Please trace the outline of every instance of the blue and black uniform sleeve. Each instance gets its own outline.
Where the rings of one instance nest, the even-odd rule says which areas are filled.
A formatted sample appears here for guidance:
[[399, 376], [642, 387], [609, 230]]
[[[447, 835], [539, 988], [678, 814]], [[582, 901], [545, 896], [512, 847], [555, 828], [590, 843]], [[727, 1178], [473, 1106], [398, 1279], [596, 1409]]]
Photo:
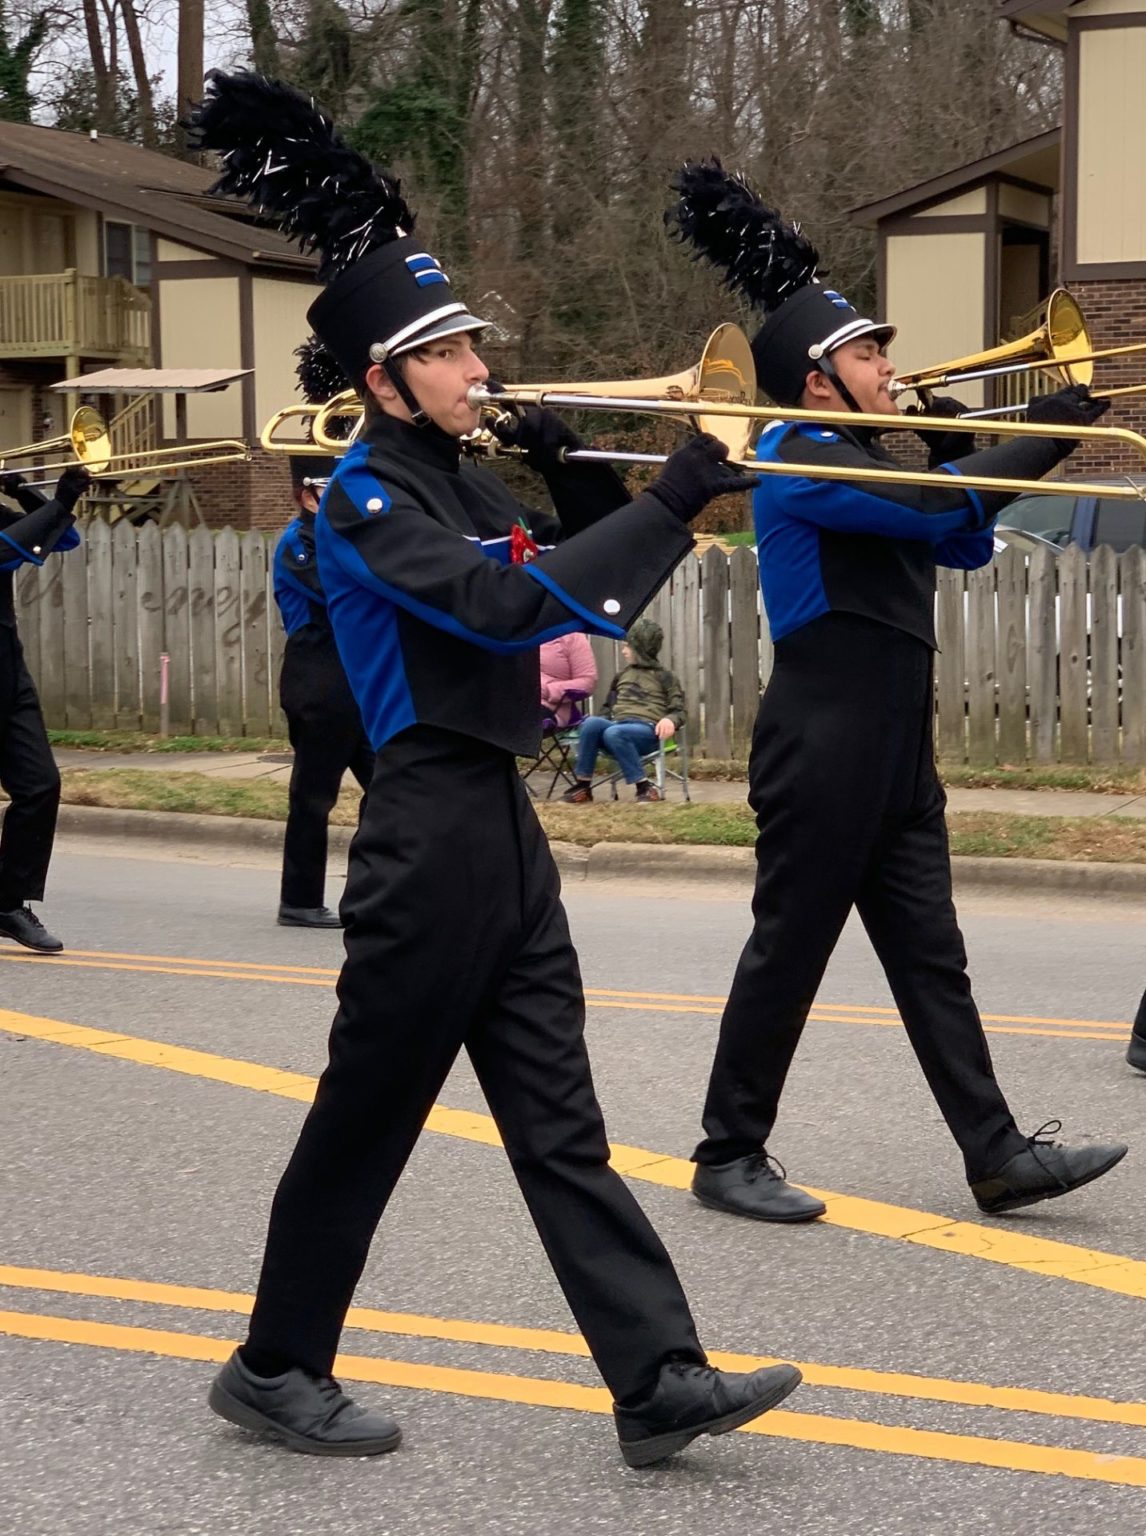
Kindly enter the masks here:
[[41, 499], [35, 510], [18, 513], [0, 506], [0, 570], [14, 570], [25, 564], [40, 566], [52, 552], [67, 552], [80, 544], [80, 536], [75, 526], [75, 515], [55, 501]]
[[387, 486], [364, 462], [347, 455], [324, 495], [319, 522], [319, 554], [330, 585], [332, 561], [341, 578], [371, 590], [422, 621], [484, 649], [503, 653], [532, 649], [544, 640], [577, 630], [620, 639], [693, 543], [690, 531], [653, 496], [644, 495], [524, 565], [502, 564], [485, 556], [475, 544], [426, 514], [409, 493]]
[[315, 619], [314, 606], [325, 609], [326, 601], [319, 574], [316, 555], [313, 520], [296, 518], [284, 531], [276, 546], [273, 565], [273, 592], [288, 637]]
[[[907, 470], [902, 484], [785, 476], [784, 507], [788, 514], [837, 531], [863, 532], [940, 544], [959, 533], [986, 529], [1018, 491], [1011, 493], [980, 491], [959, 485], [960, 476], [978, 475], [1020, 479], [1039, 479], [1061, 461], [1070, 446], [1056, 440], [1030, 437], [1012, 440], [941, 466], [952, 477], [952, 489], [913, 483]], [[785, 436], [774, 454], [779, 461], [871, 470], [874, 466], [872, 453], [844, 434], [808, 426], [795, 429]], [[880, 454], [881, 461], [894, 470], [896, 462]]]

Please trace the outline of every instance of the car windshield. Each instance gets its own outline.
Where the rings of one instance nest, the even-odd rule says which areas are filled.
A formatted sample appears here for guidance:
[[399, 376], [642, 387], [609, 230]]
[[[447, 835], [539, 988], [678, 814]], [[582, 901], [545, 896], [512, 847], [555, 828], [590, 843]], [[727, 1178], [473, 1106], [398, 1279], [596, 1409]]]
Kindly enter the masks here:
[[1056, 544], [1063, 545], [1069, 542], [1072, 522], [1077, 499], [1074, 495], [1033, 493], [1019, 496], [1005, 507], [999, 517], [999, 525], [1036, 534]]

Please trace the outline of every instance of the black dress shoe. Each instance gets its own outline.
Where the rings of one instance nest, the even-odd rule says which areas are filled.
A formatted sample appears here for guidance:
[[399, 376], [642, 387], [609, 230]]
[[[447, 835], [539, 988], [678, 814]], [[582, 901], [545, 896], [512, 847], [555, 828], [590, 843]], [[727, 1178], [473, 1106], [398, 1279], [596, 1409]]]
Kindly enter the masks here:
[[368, 1456], [391, 1451], [399, 1445], [402, 1433], [396, 1422], [383, 1414], [363, 1409], [346, 1396], [331, 1377], [317, 1378], [296, 1367], [277, 1377], [263, 1378], [250, 1372], [236, 1350], [211, 1383], [207, 1403], [217, 1415], [245, 1429], [269, 1433], [297, 1452], [330, 1456]]
[[309, 908], [295, 907], [280, 903], [277, 921], [281, 926], [298, 926], [324, 928], [340, 928], [343, 926], [339, 914], [325, 906]]
[[1087, 1142], [1072, 1146], [1052, 1139], [1061, 1128], [1061, 1121], [1050, 1121], [1028, 1139], [1028, 1146], [1008, 1160], [993, 1176], [973, 1182], [970, 1187], [980, 1209], [987, 1214], [999, 1214], [1063, 1195], [1100, 1177], [1116, 1165], [1126, 1154], [1128, 1147], [1121, 1143]]
[[13, 910], [0, 912], [0, 934], [8, 937], [27, 948], [44, 953], [58, 953], [64, 949], [63, 942], [47, 930], [29, 906], [25, 905]]
[[750, 1373], [722, 1372], [708, 1365], [671, 1363], [662, 1369], [655, 1390], [644, 1403], [629, 1408], [614, 1406], [614, 1416], [622, 1454], [629, 1467], [642, 1467], [667, 1459], [702, 1434], [719, 1435], [735, 1429], [775, 1407], [793, 1391], [803, 1378], [798, 1368], [787, 1364], [765, 1367]]
[[698, 1164], [694, 1172], [691, 1188], [695, 1197], [705, 1206], [759, 1220], [777, 1222], [807, 1222], [825, 1214], [826, 1206], [821, 1200], [786, 1182], [783, 1168], [762, 1151], [718, 1166]]
[[1127, 1062], [1138, 1070], [1146, 1072], [1146, 1038], [1136, 1031], [1132, 1033], [1126, 1055]]

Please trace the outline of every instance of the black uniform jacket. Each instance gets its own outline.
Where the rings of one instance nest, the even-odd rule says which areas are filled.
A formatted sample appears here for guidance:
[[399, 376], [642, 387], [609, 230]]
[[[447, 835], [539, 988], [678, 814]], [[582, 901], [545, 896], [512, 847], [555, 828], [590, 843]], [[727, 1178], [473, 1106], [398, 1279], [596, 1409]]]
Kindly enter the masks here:
[[[461, 461], [456, 439], [379, 415], [342, 459], [323, 497], [315, 529], [320, 572], [338, 648], [374, 749], [417, 722], [458, 732], [522, 756], [537, 752], [540, 733], [539, 644], [574, 629], [620, 639], [694, 542], [689, 529], [650, 493], [618, 507], [623, 491], [614, 476], [584, 475], [571, 465], [551, 482], [562, 520], [524, 508], [494, 474]], [[514, 524], [525, 524], [542, 550], [527, 564], [508, 563]]]
[[[1013, 495], [959, 487], [961, 474], [1038, 479], [1069, 453], [1071, 442], [1025, 436], [938, 466], [952, 476], [951, 489], [913, 483], [905, 469], [903, 484], [821, 479], [798, 475], [765, 474], [753, 498], [763, 596], [774, 641], [828, 612], [845, 612], [870, 618], [907, 632], [934, 648], [935, 565], [972, 569], [987, 563], [993, 554], [992, 522]], [[903, 469], [868, 429], [823, 428], [810, 424], [779, 423], [762, 434], [757, 451], [758, 460], [862, 469]]]
[[24, 564], [42, 565], [49, 554], [55, 551], [66, 551], [79, 546], [80, 537], [74, 526], [75, 518], [71, 511], [66, 511], [54, 500], [45, 500], [28, 490], [21, 495], [27, 510], [18, 512], [0, 503], [0, 623], [15, 628], [13, 573]]

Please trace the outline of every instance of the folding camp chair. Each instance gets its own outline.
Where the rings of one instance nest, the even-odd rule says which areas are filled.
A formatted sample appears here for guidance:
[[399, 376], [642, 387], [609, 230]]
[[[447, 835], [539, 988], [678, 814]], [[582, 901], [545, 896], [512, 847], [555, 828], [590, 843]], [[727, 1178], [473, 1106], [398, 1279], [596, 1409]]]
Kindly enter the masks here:
[[[642, 766], [655, 768], [653, 778], [661, 797], [665, 797], [667, 780], [674, 779], [680, 783], [684, 802], [691, 802], [688, 778], [688, 752], [686, 732], [682, 726], [667, 742], [658, 740], [657, 747], [641, 755]], [[618, 800], [618, 783], [623, 781], [624, 774], [615, 768], [603, 773], [593, 781], [592, 789], [609, 785], [612, 800]], [[669, 767], [670, 761], [675, 762], [675, 767]]]
[[573, 767], [578, 727], [585, 714], [579, 706], [589, 695], [583, 691], [565, 690], [562, 702], [571, 705], [570, 719], [560, 724], [552, 713], [545, 713], [542, 720], [542, 738], [539, 753], [532, 763], [522, 770], [521, 776], [529, 794], [537, 799], [538, 791], [530, 781], [536, 774], [541, 781], [548, 777], [548, 786], [543, 797], [547, 800], [552, 798], [558, 786], [572, 787], [576, 782]]

